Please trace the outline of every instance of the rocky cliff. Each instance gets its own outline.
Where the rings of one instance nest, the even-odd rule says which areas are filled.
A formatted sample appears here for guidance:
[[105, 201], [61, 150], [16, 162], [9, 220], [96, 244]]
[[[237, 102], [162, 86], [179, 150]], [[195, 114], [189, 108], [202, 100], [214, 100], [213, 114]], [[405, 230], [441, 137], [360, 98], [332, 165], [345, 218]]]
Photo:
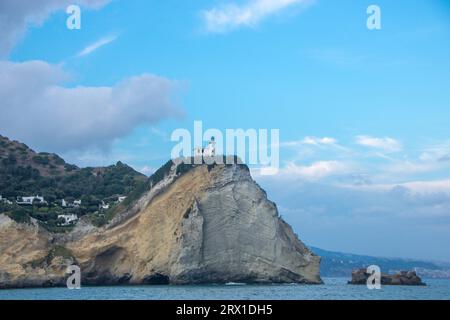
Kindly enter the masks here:
[[320, 258], [312, 253], [296, 236], [289, 225], [280, 218], [275, 204], [268, 200], [266, 194], [253, 180], [246, 165], [199, 165], [183, 170], [173, 164], [164, 177], [150, 187], [135, 201], [118, 213], [110, 223], [99, 229], [82, 220], [70, 234], [50, 234], [34, 221], [29, 224], [19, 224], [0, 214], [0, 287], [57, 286], [65, 284], [67, 266], [73, 264], [80, 266], [82, 274], [82, 283], [86, 285], [171, 283], [180, 284], [240, 282], [252, 283], [287, 282], [321, 284], [319, 273]]

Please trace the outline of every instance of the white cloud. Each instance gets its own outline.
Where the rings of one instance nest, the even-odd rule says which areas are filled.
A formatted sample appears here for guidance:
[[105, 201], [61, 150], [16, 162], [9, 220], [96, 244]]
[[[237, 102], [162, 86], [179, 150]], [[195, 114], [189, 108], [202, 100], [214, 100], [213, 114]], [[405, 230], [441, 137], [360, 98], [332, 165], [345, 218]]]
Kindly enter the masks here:
[[381, 191], [385, 192], [394, 190], [400, 188], [404, 188], [405, 191], [411, 192], [414, 194], [435, 194], [439, 193], [446, 194], [450, 196], [450, 180], [433, 180], [429, 181], [415, 181], [400, 183], [371, 184], [365, 185], [343, 184], [336, 184], [336, 186], [348, 189], [352, 189], [362, 191]]
[[305, 5], [311, 3], [311, 0], [250, 0], [244, 5], [229, 4], [207, 10], [202, 13], [208, 32], [225, 32], [243, 26], [254, 26], [261, 22], [262, 20], [295, 4], [299, 5], [300, 4]]
[[289, 141], [281, 143], [282, 148], [283, 147], [295, 147], [305, 145], [315, 146], [326, 145], [333, 145], [337, 143], [337, 140], [333, 138], [327, 137], [318, 137], [308, 136], [301, 140], [293, 141]]
[[138, 171], [144, 174], [145, 175], [149, 176], [155, 172], [156, 171], [155, 168], [149, 166], [145, 166], [143, 167]]
[[304, 144], [313, 145], [331, 145], [336, 143], [337, 142], [336, 139], [328, 137], [319, 138], [315, 137], [305, 137], [303, 141]]
[[431, 161], [446, 162], [450, 161], [450, 141], [443, 141], [427, 147], [423, 149], [421, 154], [420, 156], [420, 160], [425, 161]]
[[[331, 163], [335, 160], [348, 165], [348, 171], [342, 174], [337, 175], [327, 181], [334, 180], [338, 183], [352, 181], [356, 184], [379, 183], [395, 183], [425, 179], [432, 174], [436, 177], [448, 176], [450, 165], [449, 157], [450, 151], [449, 143], [445, 141], [425, 148], [417, 148], [409, 152], [403, 149], [400, 142], [392, 138], [380, 138], [360, 135], [356, 137], [356, 143], [366, 148], [357, 148], [339, 143], [337, 139], [330, 137], [322, 137], [308, 136], [302, 139], [282, 142], [279, 147], [285, 148], [283, 155], [285, 163], [313, 163], [318, 164]], [[305, 167], [301, 166], [302, 170], [292, 171], [293, 175], [303, 172], [306, 177]], [[288, 175], [280, 177], [289, 179]]]
[[39, 26], [54, 12], [61, 10], [65, 10], [70, 4], [77, 4], [85, 8], [96, 9], [100, 8], [111, 0], [35, 0], [31, 1], [19, 0], [0, 0], [0, 28], [1, 32], [0, 43], [0, 57], [6, 57], [17, 42], [21, 40], [29, 26]]
[[310, 181], [316, 181], [332, 175], [340, 174], [344, 173], [348, 171], [348, 165], [338, 161], [317, 161], [308, 166], [304, 166], [293, 163], [288, 163], [279, 173], [287, 178], [295, 178], [304, 179]]
[[382, 150], [388, 152], [397, 152], [402, 150], [402, 146], [400, 142], [392, 138], [387, 137], [383, 138], [380, 138], [368, 136], [357, 136], [356, 139], [356, 143], [362, 146], [369, 147]]
[[3, 134], [22, 141], [42, 150], [56, 151], [61, 152], [95, 147], [107, 149], [114, 139], [122, 137], [131, 132], [136, 126], [156, 123], [163, 119], [180, 116], [180, 112], [172, 100], [178, 83], [162, 77], [146, 74], [125, 79], [112, 87], [63, 87], [64, 81], [70, 77], [60, 66], [51, 65], [41, 61], [30, 61], [25, 63], [0, 62], [0, 113], [0, 127]]
[[436, 180], [434, 181], [416, 181], [405, 183], [404, 182], [403, 186], [417, 193], [427, 194], [432, 193], [445, 193], [450, 195], [450, 180]]
[[78, 55], [80, 57], [88, 55], [102, 47], [116, 40], [118, 38], [115, 36], [108, 36], [110, 37], [105, 37], [100, 39], [94, 43], [84, 48]]

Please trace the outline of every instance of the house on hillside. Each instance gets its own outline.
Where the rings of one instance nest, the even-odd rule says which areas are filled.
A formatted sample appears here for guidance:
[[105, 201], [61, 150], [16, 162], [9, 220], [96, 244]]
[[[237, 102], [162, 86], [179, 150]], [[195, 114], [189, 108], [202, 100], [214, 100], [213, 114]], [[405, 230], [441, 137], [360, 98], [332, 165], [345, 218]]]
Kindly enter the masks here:
[[36, 195], [37, 196], [19, 197], [18, 196], [16, 203], [19, 205], [25, 205], [42, 204], [47, 204], [47, 201], [45, 201], [44, 197]]
[[14, 204], [9, 200], [7, 199], [2, 197], [2, 195], [0, 195], [0, 203], [3, 203], [11, 205]]
[[102, 210], [108, 210], [110, 208], [110, 204], [109, 203], [105, 203], [103, 200], [102, 202], [99, 206], [99, 209]]
[[63, 219], [64, 221], [61, 225], [63, 226], [67, 226], [72, 224], [76, 221], [78, 220], [78, 216], [76, 214], [72, 214], [70, 215], [58, 215], [58, 219]]
[[77, 208], [81, 206], [82, 201], [80, 200], [75, 200], [71, 203], [69, 203], [67, 204], [68, 203], [64, 200], [63, 199], [65, 205], [66, 204], [66, 206], [73, 208]]

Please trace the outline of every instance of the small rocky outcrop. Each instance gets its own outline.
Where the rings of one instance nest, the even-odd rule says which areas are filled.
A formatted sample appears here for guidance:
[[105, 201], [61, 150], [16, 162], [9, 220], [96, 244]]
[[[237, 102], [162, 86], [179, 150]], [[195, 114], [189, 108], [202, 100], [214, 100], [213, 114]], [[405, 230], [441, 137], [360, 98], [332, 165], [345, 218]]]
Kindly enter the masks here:
[[[421, 278], [417, 275], [415, 271], [401, 271], [393, 275], [385, 274], [381, 274], [381, 285], [393, 285], [416, 286], [425, 286], [426, 284], [422, 282]], [[366, 285], [368, 278], [372, 275], [365, 269], [360, 269], [352, 271], [352, 279], [347, 284], [360, 285]]]
[[71, 264], [77, 264], [81, 269], [82, 285], [149, 284], [186, 284], [235, 282], [256, 283], [297, 283], [318, 284], [322, 282], [319, 275], [320, 258], [311, 252], [298, 238], [291, 228], [279, 215], [275, 204], [267, 199], [266, 193], [255, 183], [246, 165], [198, 165], [186, 170], [174, 164], [169, 170], [123, 212], [119, 213], [107, 226], [96, 228], [82, 221], [70, 234], [58, 235], [47, 232], [37, 224], [31, 225], [19, 224], [0, 214], [0, 288], [52, 286], [65, 285], [65, 268]]

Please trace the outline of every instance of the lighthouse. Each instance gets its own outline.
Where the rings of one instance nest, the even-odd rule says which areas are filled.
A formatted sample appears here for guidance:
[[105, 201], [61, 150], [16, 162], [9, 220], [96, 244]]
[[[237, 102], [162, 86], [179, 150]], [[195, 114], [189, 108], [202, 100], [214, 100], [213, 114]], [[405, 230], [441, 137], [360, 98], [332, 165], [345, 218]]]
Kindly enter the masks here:
[[211, 137], [211, 139], [208, 143], [208, 145], [204, 148], [195, 148], [194, 151], [194, 156], [197, 157], [214, 157], [215, 155], [215, 148], [216, 144], [215, 139], [214, 137]]
[[215, 146], [216, 144], [215, 139], [216, 138], [212, 137], [208, 144], [208, 146], [204, 149], [203, 154], [203, 156], [207, 157], [211, 157], [215, 156]]

